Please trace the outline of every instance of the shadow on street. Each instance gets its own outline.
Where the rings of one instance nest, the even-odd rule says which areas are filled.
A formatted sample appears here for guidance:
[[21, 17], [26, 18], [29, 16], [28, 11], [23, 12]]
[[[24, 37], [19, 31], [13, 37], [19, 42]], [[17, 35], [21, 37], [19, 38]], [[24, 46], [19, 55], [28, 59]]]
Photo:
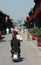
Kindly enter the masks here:
[[6, 40], [2, 40], [6, 37], [1, 37], [0, 40], [0, 42], [6, 42]]
[[20, 57], [19, 62], [21, 62], [25, 59], [27, 58]]
[[[21, 57], [20, 57], [18, 62], [20, 62], [24, 61], [25, 58]], [[14, 62], [14, 61], [13, 60], [13, 62]]]
[[0, 42], [6, 42], [6, 40], [0, 40]]

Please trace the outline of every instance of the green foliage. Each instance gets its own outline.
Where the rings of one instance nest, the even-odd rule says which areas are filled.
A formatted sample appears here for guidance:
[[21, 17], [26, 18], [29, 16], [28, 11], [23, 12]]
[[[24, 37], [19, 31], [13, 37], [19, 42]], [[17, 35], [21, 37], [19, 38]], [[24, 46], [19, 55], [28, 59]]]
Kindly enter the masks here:
[[40, 29], [37, 27], [30, 29], [30, 31], [28, 32], [33, 33], [38, 33], [36, 32]]
[[41, 38], [41, 28], [40, 28], [37, 33], [37, 37], [40, 38]]

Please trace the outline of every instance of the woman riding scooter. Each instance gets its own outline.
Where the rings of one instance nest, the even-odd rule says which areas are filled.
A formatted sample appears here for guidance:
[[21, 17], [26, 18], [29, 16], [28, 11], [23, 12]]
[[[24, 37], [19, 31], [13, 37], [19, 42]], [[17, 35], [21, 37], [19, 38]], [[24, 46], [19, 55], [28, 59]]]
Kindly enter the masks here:
[[16, 37], [16, 35], [13, 35], [13, 37], [11, 41], [11, 50], [12, 56], [10, 57], [13, 57], [14, 52], [18, 52], [18, 56], [20, 56], [20, 42]]

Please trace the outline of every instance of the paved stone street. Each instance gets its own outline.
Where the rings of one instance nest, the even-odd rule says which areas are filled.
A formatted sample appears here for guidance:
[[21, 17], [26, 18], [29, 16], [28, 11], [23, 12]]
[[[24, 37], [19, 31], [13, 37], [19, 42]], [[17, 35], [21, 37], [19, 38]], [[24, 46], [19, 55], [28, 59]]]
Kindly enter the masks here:
[[23, 61], [16, 63], [12, 61], [10, 50], [10, 41], [12, 37], [12, 34], [9, 34], [4, 36], [5, 38], [1, 41], [0, 42], [0, 65], [17, 65], [15, 64], [20, 65], [41, 65], [41, 52], [38, 47], [38, 46], [33, 43], [32, 40], [28, 41], [27, 42], [27, 37], [25, 36], [28, 36], [24, 33], [21, 33], [21, 35], [23, 38], [23, 42], [21, 42], [21, 56], [23, 59]]

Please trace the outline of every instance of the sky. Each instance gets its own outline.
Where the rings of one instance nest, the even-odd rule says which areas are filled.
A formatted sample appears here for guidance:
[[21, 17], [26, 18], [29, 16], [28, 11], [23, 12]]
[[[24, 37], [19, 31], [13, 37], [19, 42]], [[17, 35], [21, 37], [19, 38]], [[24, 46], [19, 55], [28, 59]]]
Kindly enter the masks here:
[[34, 0], [0, 0], [0, 10], [1, 10], [5, 13], [9, 15], [10, 15], [10, 17], [16, 20], [21, 19], [25, 19], [27, 17], [29, 12], [32, 7], [33, 9], [34, 4]]

